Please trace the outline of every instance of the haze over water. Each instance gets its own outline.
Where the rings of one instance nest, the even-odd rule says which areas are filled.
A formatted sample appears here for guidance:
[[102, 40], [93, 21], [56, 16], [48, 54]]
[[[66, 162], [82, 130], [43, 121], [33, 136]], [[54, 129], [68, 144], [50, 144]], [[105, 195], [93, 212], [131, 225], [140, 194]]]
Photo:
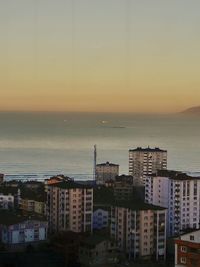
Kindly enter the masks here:
[[97, 144], [98, 159], [98, 163], [109, 161], [120, 164], [120, 173], [128, 174], [128, 149], [140, 146], [147, 147], [148, 145], [152, 147], [159, 147], [168, 150], [168, 169], [172, 169], [195, 172], [200, 172], [200, 166], [199, 162], [200, 154], [200, 144], [199, 140], [200, 124], [198, 117], [189, 117], [181, 115], [146, 115], [115, 113], [112, 114], [100, 113], [14, 113], [9, 113], [1, 112], [0, 117], [1, 130], [0, 133], [0, 172], [5, 173], [10, 178], [14, 178], [13, 174], [23, 178], [43, 178], [43, 177], [61, 173], [79, 179], [85, 179], [92, 178], [93, 166], [93, 145]]

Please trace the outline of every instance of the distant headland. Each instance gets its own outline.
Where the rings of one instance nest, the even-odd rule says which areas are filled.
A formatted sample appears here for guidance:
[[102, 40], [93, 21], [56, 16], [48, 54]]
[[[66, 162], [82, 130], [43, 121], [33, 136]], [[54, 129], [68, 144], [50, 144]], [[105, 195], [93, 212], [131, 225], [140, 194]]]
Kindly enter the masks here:
[[200, 115], [200, 106], [195, 106], [197, 107], [192, 107], [185, 110], [181, 112], [182, 114], [195, 115]]

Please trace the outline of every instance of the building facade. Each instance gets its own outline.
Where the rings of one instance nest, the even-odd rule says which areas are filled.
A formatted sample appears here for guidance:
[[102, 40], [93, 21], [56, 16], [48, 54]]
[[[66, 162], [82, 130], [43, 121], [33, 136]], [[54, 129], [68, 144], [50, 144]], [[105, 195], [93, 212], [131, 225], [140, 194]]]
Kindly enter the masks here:
[[199, 267], [200, 265], [200, 230], [184, 234], [175, 239], [175, 267]]
[[120, 251], [126, 254], [129, 259], [146, 258], [150, 258], [154, 257], [156, 261], [157, 260], [165, 260], [166, 252], [166, 209], [161, 208], [150, 205], [141, 204], [139, 208], [137, 205], [125, 204], [120, 204], [112, 207], [111, 212], [111, 236], [116, 240], [118, 247]]
[[110, 212], [110, 208], [108, 207], [94, 207], [93, 216], [93, 229], [95, 230], [99, 230], [103, 229], [108, 228], [109, 224]]
[[153, 175], [146, 178], [145, 187], [145, 199], [146, 203], [148, 203], [164, 207], [168, 209], [167, 220], [167, 235], [172, 236], [181, 234], [186, 229], [198, 229], [200, 221], [200, 179], [196, 177], [192, 177], [184, 173], [173, 171], [158, 171], [156, 175]]
[[133, 176], [134, 178], [134, 184], [137, 185], [143, 185], [144, 183], [144, 179], [145, 177], [154, 173], [158, 170], [167, 169], [167, 152], [166, 150], [162, 150], [159, 148], [145, 148], [137, 147], [139, 148], [129, 150], [129, 174]]
[[96, 166], [96, 170], [95, 174], [96, 178], [96, 183], [99, 184], [105, 184], [105, 182], [111, 180], [115, 180], [115, 177], [119, 175], [119, 165], [108, 162], [100, 164], [98, 164]]
[[46, 211], [46, 210], [45, 206], [46, 208], [45, 202], [35, 201], [37, 200], [25, 199], [21, 199], [20, 209], [24, 211], [30, 212], [34, 212], [39, 214], [43, 214], [44, 215]]
[[[0, 196], [7, 196], [6, 198], [11, 200], [11, 195], [14, 199], [14, 206], [15, 208], [19, 208], [21, 200], [21, 190], [19, 188], [13, 187], [2, 185], [0, 187]], [[2, 200], [0, 201], [1, 203], [2, 201]], [[12, 203], [11, 206], [12, 208]]]
[[6, 195], [4, 195], [0, 193], [0, 209], [4, 209], [6, 210], [14, 208], [14, 196], [10, 195], [12, 194]]
[[35, 242], [43, 241], [47, 239], [48, 223], [44, 219], [28, 216], [30, 217], [26, 217], [18, 214], [11, 213], [7, 213], [3, 212], [5, 213], [1, 213], [0, 232], [0, 236], [1, 242], [2, 242], [7, 245], [17, 245]]
[[130, 200], [133, 196], [133, 177], [129, 175], [119, 175], [121, 176], [116, 176], [116, 178], [114, 184], [114, 195], [115, 199], [120, 200]]
[[92, 232], [93, 220], [93, 188], [87, 185], [76, 183], [71, 181], [48, 185], [47, 196], [47, 214], [49, 225], [50, 231], [54, 232], [70, 230], [76, 232]]

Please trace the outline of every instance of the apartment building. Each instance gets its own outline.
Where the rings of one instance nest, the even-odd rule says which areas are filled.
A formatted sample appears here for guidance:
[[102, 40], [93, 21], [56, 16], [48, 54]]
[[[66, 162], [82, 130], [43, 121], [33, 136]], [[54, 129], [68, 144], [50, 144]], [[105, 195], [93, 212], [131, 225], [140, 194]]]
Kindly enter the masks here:
[[106, 206], [105, 207], [101, 206], [96, 206], [94, 207], [93, 216], [93, 229], [95, 230], [99, 230], [103, 229], [108, 228], [110, 219], [110, 207]]
[[49, 225], [50, 231], [55, 232], [59, 231], [68, 230], [76, 232], [92, 232], [93, 218], [93, 188], [89, 185], [77, 183], [72, 181], [64, 181], [59, 183], [48, 185], [47, 196], [47, 214]]
[[200, 230], [199, 230], [191, 232], [187, 233], [186, 233], [180, 236], [175, 239], [175, 267], [199, 267], [200, 265]]
[[149, 175], [150, 175], [158, 170], [167, 169], [167, 151], [156, 147], [157, 148], [153, 148], [147, 147], [149, 148], [145, 148], [138, 147], [138, 148], [129, 150], [129, 175], [132, 175], [134, 178], [134, 185], [143, 185], [144, 183], [144, 178]]
[[111, 235], [116, 241], [118, 245], [118, 249], [122, 252], [126, 254], [129, 259], [146, 258], [150, 258], [154, 257], [156, 261], [161, 260], [165, 260], [166, 252], [166, 209], [143, 203], [135, 203], [127, 202], [125, 203], [117, 204], [111, 208]]
[[119, 165], [108, 162], [100, 164], [98, 164], [96, 166], [96, 174], [95, 172], [96, 178], [96, 183], [99, 184], [105, 184], [106, 181], [115, 180], [115, 178], [118, 174], [119, 176]]
[[39, 214], [43, 214], [44, 216], [45, 212], [45, 202], [41, 201], [39, 201], [31, 199], [21, 199], [20, 209], [24, 211], [30, 212], [34, 212]]
[[200, 217], [200, 178], [190, 176], [185, 173], [174, 171], [161, 170], [157, 172], [157, 174], [150, 176], [146, 178], [145, 187], [145, 201], [150, 204], [157, 205], [164, 207], [168, 209], [167, 220], [167, 235], [170, 236], [178, 235], [184, 232], [187, 228], [195, 229], [199, 229]]
[[6, 211], [1, 211], [0, 214], [0, 238], [1, 242], [2, 242], [7, 245], [21, 245], [29, 243], [37, 242], [46, 240], [47, 238], [48, 225], [46, 219], [43, 217], [36, 217], [36, 216], [32, 214], [32, 215], [25, 216], [19, 213], [8, 212]]
[[114, 195], [115, 199], [120, 200], [128, 200], [132, 198], [133, 196], [133, 177], [129, 175], [119, 175], [121, 176], [116, 176], [114, 184]]

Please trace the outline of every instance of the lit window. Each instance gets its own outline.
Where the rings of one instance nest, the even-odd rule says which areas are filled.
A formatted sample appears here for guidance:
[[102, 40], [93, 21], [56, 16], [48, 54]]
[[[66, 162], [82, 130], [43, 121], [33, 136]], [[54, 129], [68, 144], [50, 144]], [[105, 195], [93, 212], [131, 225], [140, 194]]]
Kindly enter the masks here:
[[181, 257], [180, 262], [184, 264], [186, 264], [186, 257]]
[[187, 252], [187, 247], [185, 246], [181, 246], [181, 252]]

